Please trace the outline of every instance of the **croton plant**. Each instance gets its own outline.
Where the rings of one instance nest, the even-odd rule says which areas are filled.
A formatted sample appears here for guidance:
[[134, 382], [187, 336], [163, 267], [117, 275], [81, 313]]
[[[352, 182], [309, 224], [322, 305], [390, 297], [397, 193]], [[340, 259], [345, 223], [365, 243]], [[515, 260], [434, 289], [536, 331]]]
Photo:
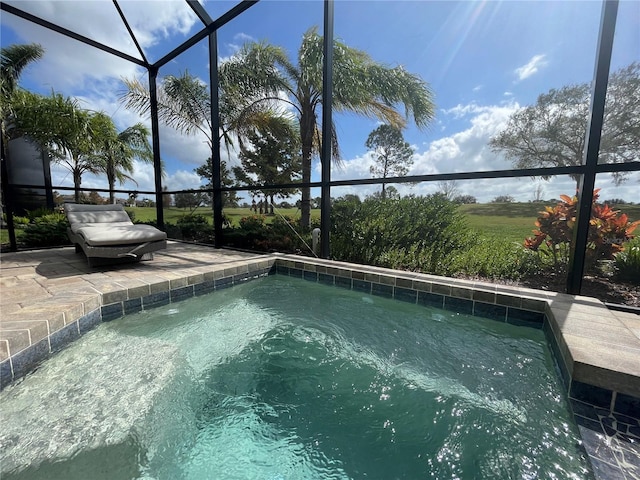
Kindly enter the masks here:
[[[525, 239], [524, 246], [529, 249], [539, 252], [551, 258], [554, 267], [561, 267], [567, 264], [574, 226], [576, 222], [577, 196], [570, 197], [566, 195], [560, 195], [561, 201], [554, 207], [546, 206], [534, 224], [538, 227], [533, 232], [533, 236]], [[627, 215], [606, 205], [597, 204], [600, 189], [596, 189], [593, 196], [586, 257], [586, 270], [591, 269], [598, 260], [608, 260], [613, 259], [615, 254], [624, 249], [624, 243], [633, 238], [632, 232], [640, 225], [640, 221], [631, 222]]]

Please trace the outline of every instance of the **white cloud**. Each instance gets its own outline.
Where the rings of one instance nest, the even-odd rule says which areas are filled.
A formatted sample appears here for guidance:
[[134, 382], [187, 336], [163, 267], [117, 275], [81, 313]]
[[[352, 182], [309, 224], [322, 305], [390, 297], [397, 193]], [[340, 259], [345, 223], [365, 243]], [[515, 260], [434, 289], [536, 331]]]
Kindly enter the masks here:
[[420, 175], [427, 174], [500, 169], [509, 168], [509, 164], [499, 155], [492, 152], [488, 145], [490, 138], [498, 133], [506, 124], [511, 114], [520, 107], [516, 102], [500, 106], [481, 106], [476, 104], [458, 105], [443, 112], [457, 119], [470, 117], [470, 126], [466, 129], [449, 136], [431, 142], [427, 150], [414, 156], [414, 165], [410, 173]]
[[[473, 172], [510, 169], [512, 165], [499, 154], [492, 151], [489, 146], [489, 140], [505, 126], [509, 118], [520, 106], [513, 102], [506, 105], [478, 105], [474, 103], [466, 105], [459, 105], [443, 111], [447, 115], [457, 120], [468, 119], [468, 127], [456, 133], [430, 142], [424, 151], [414, 154], [414, 164], [408, 175], [428, 175], [442, 173]], [[575, 190], [576, 185], [574, 180], [567, 176], [555, 177], [549, 182], [539, 180], [535, 181], [531, 177], [487, 179], [457, 181], [459, 194], [472, 195], [480, 202], [488, 202], [500, 195], [510, 195], [518, 201], [532, 201], [537, 183], [542, 182], [545, 199], [558, 198], [562, 194], [572, 194]], [[631, 201], [638, 201], [636, 190], [640, 175], [632, 175], [628, 182], [618, 187], [614, 186], [609, 175], [598, 176], [598, 186], [603, 188], [602, 198], [624, 198]], [[371, 178], [368, 167], [374, 162], [370, 152], [345, 161], [342, 171], [332, 173], [332, 179], [337, 180], [346, 179]], [[426, 182], [413, 186], [406, 184], [394, 185], [402, 195], [412, 194], [421, 195], [435, 193], [438, 189], [438, 182]], [[362, 198], [381, 189], [380, 185], [369, 185], [365, 186], [347, 186], [332, 189], [332, 196], [336, 197], [347, 194], [357, 194]], [[315, 173], [319, 176], [320, 166], [316, 165]]]
[[[103, 44], [129, 54], [138, 56], [138, 52], [133, 41], [112, 2], [100, 1], [62, 1], [56, 0], [23, 2], [25, 1], [8, 0], [7, 3], [43, 19]], [[138, 42], [144, 50], [157, 44], [162, 40], [171, 39], [175, 41], [175, 36], [186, 38], [196, 24], [201, 25], [194, 12], [183, 1], [155, 1], [123, 0], [119, 4]], [[19, 19], [9, 14], [3, 15], [3, 23], [10, 24]], [[32, 24], [31, 30], [44, 30]]]
[[[72, 89], [102, 89], [105, 77], [118, 79], [123, 76], [130, 77], [139, 75], [144, 72], [134, 64], [98, 49], [86, 45], [10, 14], [2, 14], [2, 25], [11, 27], [24, 43], [39, 42], [45, 49], [44, 58], [29, 67], [28, 77], [33, 82], [39, 82], [41, 89], [46, 92], [52, 89], [73, 95]], [[72, 2], [58, 1], [20, 2], [12, 1], [15, 6], [63, 27], [68, 28], [82, 35], [135, 57], [139, 57], [138, 51], [112, 3], [101, 1]], [[198, 20], [192, 10], [183, 2], [156, 2], [124, 1], [121, 6], [144, 51], [164, 40], [170, 38], [177, 44], [184, 40]]]
[[514, 72], [518, 78], [518, 81], [521, 81], [525, 79], [538, 72], [539, 68], [546, 66], [548, 62], [546, 60], [546, 55], [540, 54], [532, 57], [527, 64], [515, 69]]
[[[512, 166], [499, 154], [493, 153], [488, 145], [490, 139], [505, 126], [511, 114], [521, 107], [513, 102], [506, 105], [480, 105], [473, 103], [466, 105], [458, 105], [442, 112], [456, 120], [467, 119], [469, 123], [468, 127], [456, 133], [430, 142], [425, 151], [419, 151], [413, 156], [414, 164], [408, 175], [425, 175], [471, 171], [482, 171], [507, 169]], [[533, 185], [530, 178], [520, 179], [490, 179], [458, 182], [459, 193], [472, 195], [482, 202], [487, 202], [499, 195], [510, 195], [521, 201], [531, 200], [533, 193]], [[370, 152], [345, 161], [341, 171], [334, 170], [331, 177], [335, 180], [361, 178], [370, 178], [369, 168], [374, 162]], [[436, 181], [414, 185], [394, 185], [402, 195], [411, 194], [423, 195], [433, 193], [439, 189]], [[380, 190], [379, 184], [369, 186], [347, 187], [336, 188], [332, 193], [333, 197], [351, 193], [357, 194], [362, 197]], [[574, 181], [566, 177], [556, 179], [548, 189], [550, 197], [572, 190]], [[316, 172], [319, 176], [320, 166], [316, 164]]]
[[456, 119], [462, 118], [473, 114], [477, 114], [486, 112], [490, 112], [495, 107], [489, 106], [482, 106], [478, 105], [474, 102], [466, 105], [459, 104], [454, 107], [447, 109], [443, 109], [442, 112], [446, 115], [452, 115]]
[[232, 37], [236, 40], [244, 42], [254, 42], [257, 40], [252, 36], [241, 32], [236, 34]]
[[197, 188], [202, 184], [202, 180], [196, 173], [192, 171], [178, 170], [163, 181], [163, 185], [166, 185], [168, 190], [172, 191], [177, 190], [181, 190]]
[[221, 64], [228, 61], [234, 57], [240, 50], [245, 43], [256, 42], [257, 39], [245, 33], [242, 32], [234, 34], [232, 42], [225, 43], [225, 46], [231, 54], [219, 57], [219, 63]]
[[[455, 119], [468, 119], [469, 125], [466, 129], [451, 135], [430, 142], [424, 152], [416, 151], [413, 157], [414, 163], [408, 175], [426, 175], [467, 171], [478, 171], [510, 168], [510, 164], [499, 155], [492, 152], [488, 145], [490, 138], [501, 130], [506, 124], [510, 115], [520, 107], [516, 102], [501, 106], [493, 105], [480, 105], [472, 103], [465, 105], [460, 104], [449, 109], [443, 110], [444, 114]], [[351, 159], [344, 161], [342, 169], [332, 171], [332, 180], [371, 178], [369, 168], [374, 162], [371, 151]], [[415, 186], [405, 185], [396, 185], [401, 194], [423, 194], [434, 193], [437, 189], [436, 183], [430, 182]], [[374, 185], [363, 187], [342, 187], [340, 191], [364, 196], [379, 190], [381, 186]], [[318, 163], [314, 172], [319, 176], [320, 168]], [[493, 195], [495, 188], [491, 188], [488, 193]]]

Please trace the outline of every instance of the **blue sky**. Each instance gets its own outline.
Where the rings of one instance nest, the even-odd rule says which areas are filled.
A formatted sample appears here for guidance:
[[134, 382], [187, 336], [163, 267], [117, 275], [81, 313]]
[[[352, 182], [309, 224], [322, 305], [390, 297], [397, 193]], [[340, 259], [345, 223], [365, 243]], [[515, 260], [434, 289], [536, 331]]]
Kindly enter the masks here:
[[[348, 45], [365, 51], [375, 60], [390, 66], [401, 65], [430, 83], [438, 110], [431, 126], [422, 131], [409, 124], [404, 137], [416, 150], [411, 174], [425, 174], [510, 168], [510, 163], [487, 147], [488, 140], [503, 128], [510, 114], [519, 108], [534, 103], [539, 94], [570, 84], [592, 81], [601, 3], [596, 1], [337, 1], [335, 5], [335, 36]], [[108, 54], [100, 52], [2, 12], [2, 45], [35, 41], [46, 47], [45, 57], [26, 71], [21, 85], [46, 94], [52, 90], [81, 99], [86, 108], [104, 111], [112, 116], [121, 129], [143, 119], [126, 110], [116, 101], [123, 88], [120, 77], [147, 78], [144, 70]], [[245, 41], [263, 40], [283, 47], [295, 58], [302, 34], [311, 26], [323, 27], [323, 5], [320, 0], [294, 1], [263, 0], [219, 31], [219, 55], [221, 62], [233, 55]], [[202, 28], [200, 23], [183, 1], [125, 1], [121, 5], [151, 62], [158, 59]], [[119, 19], [111, 1], [22, 1], [6, 2], [113, 47], [138, 55]], [[193, 170], [205, 161], [209, 153], [202, 137], [187, 137], [162, 127], [161, 153], [167, 168], [166, 184], [170, 190], [200, 186], [200, 180]], [[368, 134], [379, 124], [376, 120], [345, 114], [335, 116], [343, 160], [342, 167], [333, 171], [333, 179], [366, 178], [373, 158], [364, 145]], [[640, 2], [633, 0], [621, 1], [612, 64], [613, 70], [640, 59]], [[527, 178], [516, 180], [487, 180], [457, 183], [459, 193], [475, 195], [479, 201], [489, 201], [497, 195], [511, 195], [522, 201], [532, 200], [537, 181]], [[176, 74], [186, 71], [208, 80], [208, 55], [205, 40], [162, 68], [159, 75]], [[621, 197], [638, 203], [638, 172], [622, 186], [615, 187], [608, 176], [597, 179], [604, 198]], [[575, 184], [570, 178], [559, 178], [542, 184], [546, 199], [572, 192]], [[127, 184], [124, 188], [153, 189], [152, 168], [137, 164], [135, 177], [139, 185]], [[236, 3], [208, 0], [203, 3], [214, 19]], [[436, 183], [397, 187], [403, 193], [430, 193], [438, 189]], [[380, 187], [334, 188], [334, 197], [346, 193], [370, 194]], [[54, 168], [54, 183], [71, 186], [71, 179], [66, 171]], [[103, 179], [84, 176], [83, 185], [90, 187], [107, 187]], [[318, 179], [319, 165], [315, 165], [314, 179]], [[229, 160], [232, 164], [238, 160], [233, 153]]]

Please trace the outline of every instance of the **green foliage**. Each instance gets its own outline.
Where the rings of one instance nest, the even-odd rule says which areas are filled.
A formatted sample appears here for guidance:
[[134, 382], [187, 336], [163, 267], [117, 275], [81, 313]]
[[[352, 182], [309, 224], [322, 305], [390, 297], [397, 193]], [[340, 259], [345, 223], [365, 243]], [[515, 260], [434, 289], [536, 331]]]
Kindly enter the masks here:
[[[538, 252], [545, 263], [555, 271], [564, 271], [568, 263], [574, 227], [576, 222], [578, 200], [577, 196], [570, 197], [566, 195], [561, 195], [561, 201], [554, 207], [545, 207], [535, 223], [537, 229], [533, 231], [534, 236], [526, 239], [524, 243], [525, 248]], [[612, 260], [615, 254], [623, 250], [623, 244], [634, 237], [631, 234], [640, 223], [640, 221], [633, 222], [629, 221], [628, 216], [612, 209], [607, 205], [597, 204], [599, 189], [594, 191], [587, 243], [587, 249], [585, 263], [585, 271], [593, 270], [599, 260]]]
[[205, 215], [192, 213], [183, 216], [177, 220], [177, 227], [180, 232], [179, 238], [186, 240], [201, 242], [210, 243], [213, 237], [213, 229], [209, 223], [208, 219]]
[[540, 268], [536, 253], [526, 250], [520, 243], [494, 235], [488, 235], [469, 228], [465, 216], [455, 204], [446, 200], [445, 195], [438, 194], [428, 197], [410, 197], [400, 200], [382, 200], [368, 199], [363, 202], [355, 199], [339, 199], [334, 202], [332, 222], [332, 254], [336, 259], [441, 275], [517, 280], [526, 276], [539, 273]]
[[[293, 118], [281, 117], [276, 117], [267, 125], [257, 126], [254, 131], [247, 132], [247, 143], [240, 144], [240, 155], [241, 167], [233, 167], [234, 175], [240, 182], [249, 185], [255, 185], [264, 184], [271, 185], [295, 183], [300, 177], [301, 164], [299, 128]], [[274, 203], [274, 196], [285, 199], [298, 191], [287, 187], [267, 190], [255, 190]]]
[[[51, 209], [49, 209], [46, 207], [39, 207], [39, 208], [32, 210], [26, 212], [26, 215], [29, 221], [30, 222], [31, 222], [38, 218], [48, 215], [52, 213]], [[15, 221], [15, 216], [14, 218], [14, 223]]]
[[174, 203], [177, 208], [188, 208], [191, 213], [200, 206], [209, 202], [209, 196], [206, 192], [198, 191], [193, 191], [189, 192], [182, 192], [174, 194]]
[[474, 243], [467, 249], [457, 252], [450, 263], [450, 270], [446, 273], [453, 276], [460, 275], [497, 280], [502, 279], [516, 280], [527, 276], [539, 274], [541, 270], [537, 255], [533, 252], [524, 248], [521, 244], [496, 237], [477, 236]]
[[[25, 68], [31, 63], [41, 58], [44, 54], [44, 50], [41, 45], [34, 43], [29, 44], [13, 44], [2, 48], [0, 54], [0, 93], [2, 100], [2, 108], [5, 109], [5, 104], [9, 99], [11, 95], [18, 87], [18, 82], [21, 75]], [[3, 110], [3, 118], [5, 112]]]
[[28, 247], [43, 247], [64, 245], [69, 243], [66, 231], [67, 231], [68, 223], [65, 215], [61, 213], [50, 213], [34, 219], [29, 225], [27, 225], [21, 238], [21, 243]]
[[[302, 161], [302, 184], [311, 183], [312, 157], [319, 152], [320, 144], [317, 140], [321, 129], [318, 123], [323, 100], [322, 83], [323, 39], [314, 26], [304, 34], [297, 56], [298, 64], [293, 63], [284, 49], [263, 43], [252, 43], [244, 45], [231, 60], [220, 65], [220, 75], [221, 99], [227, 99], [224, 105], [234, 105], [242, 113], [252, 110], [261, 104], [271, 107], [274, 97], [278, 97], [283, 92], [288, 92], [288, 100], [298, 113]], [[418, 127], [426, 127], [434, 117], [435, 111], [433, 96], [427, 83], [418, 76], [401, 67], [390, 67], [376, 62], [364, 52], [351, 48], [336, 39], [333, 46], [333, 107], [336, 111], [357, 113], [372, 118], [377, 118], [395, 127], [404, 127], [410, 116]], [[301, 226], [310, 227], [310, 187], [301, 187]], [[333, 159], [339, 159], [339, 151], [336, 133], [332, 128], [331, 137]], [[405, 116], [395, 108], [403, 105]]]
[[[210, 156], [205, 163], [194, 170], [206, 184], [202, 188], [206, 190], [213, 190], [213, 185], [212, 181], [213, 175], [213, 168], [212, 159]], [[233, 186], [235, 183], [230, 170], [227, 166], [226, 161], [221, 160], [220, 165], [220, 175], [221, 185], [225, 187]], [[238, 205], [238, 199], [237, 192], [230, 191], [222, 193], [222, 203], [224, 207], [232, 207]], [[208, 198], [201, 203], [206, 203], [210, 202], [209, 198], [210, 194], [205, 192]]]
[[515, 202], [515, 198], [509, 195], [502, 195], [494, 198], [491, 202], [492, 203], [511, 203]]
[[624, 250], [616, 254], [614, 258], [615, 276], [618, 280], [631, 282], [636, 284], [640, 284], [640, 237], [636, 237], [625, 245]]
[[[412, 157], [414, 150], [409, 143], [405, 142], [401, 129], [386, 124], [382, 124], [370, 133], [364, 145], [370, 150], [374, 152], [375, 164], [370, 167], [370, 173], [375, 178], [385, 178], [406, 175], [413, 164]], [[387, 197], [386, 192], [385, 184], [383, 184], [381, 194], [383, 200]]]
[[459, 213], [456, 206], [441, 195], [432, 195], [425, 197], [415, 197], [411, 196], [396, 200], [382, 200], [368, 199], [360, 203], [353, 201], [335, 201], [332, 213], [331, 243], [333, 256], [337, 259], [358, 263], [410, 270], [417, 270], [428, 273], [445, 274], [450, 273], [450, 264], [453, 254], [468, 248], [473, 241], [463, 215]]
[[[518, 110], [512, 114], [505, 129], [491, 140], [490, 145], [495, 152], [501, 152], [507, 159], [512, 160], [515, 168], [554, 167], [581, 165], [583, 160], [585, 133], [588, 123], [591, 88], [588, 83], [565, 86], [540, 95], [535, 104]], [[637, 160], [637, 153], [640, 148], [640, 103], [636, 101], [640, 96], [640, 62], [634, 62], [627, 66], [619, 69], [610, 75], [605, 106], [605, 116], [599, 155], [599, 163], [621, 163]], [[613, 175], [616, 181], [622, 180], [625, 175], [623, 171]], [[572, 178], [578, 180], [579, 174], [571, 174]]]
[[476, 204], [477, 200], [475, 196], [469, 195], [459, 195], [454, 197], [453, 202], [457, 204]]
[[249, 215], [251, 216], [244, 217], [240, 219], [240, 229], [247, 233], [260, 234], [262, 233], [265, 221], [264, 216], [260, 215]]
[[[30, 219], [27, 217], [18, 216], [14, 216], [13, 219], [15, 229], [16, 228], [24, 228], [30, 223]], [[2, 216], [6, 218], [6, 214], [2, 214], [4, 215]]]
[[[263, 215], [251, 215], [240, 218], [239, 228], [229, 228], [224, 230], [224, 240], [226, 245], [238, 248], [269, 252], [273, 251], [311, 254], [304, 243], [311, 244], [310, 232], [301, 226], [293, 218], [278, 215], [274, 217], [267, 217]], [[266, 222], [270, 218], [270, 223]]]

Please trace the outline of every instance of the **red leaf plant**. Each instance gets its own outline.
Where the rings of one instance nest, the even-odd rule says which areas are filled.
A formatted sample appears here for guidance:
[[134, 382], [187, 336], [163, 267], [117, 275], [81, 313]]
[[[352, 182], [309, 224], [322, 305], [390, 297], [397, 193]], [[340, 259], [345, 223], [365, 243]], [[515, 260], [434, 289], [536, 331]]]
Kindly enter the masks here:
[[[567, 265], [574, 227], [576, 220], [577, 196], [570, 197], [566, 195], [560, 195], [561, 201], [554, 207], [546, 206], [536, 221], [533, 236], [525, 239], [524, 244], [525, 248], [538, 252], [551, 259], [554, 269], [562, 269]], [[613, 259], [615, 254], [624, 249], [624, 243], [634, 238], [631, 234], [640, 223], [640, 221], [630, 222], [627, 215], [606, 205], [597, 204], [600, 188], [594, 191], [587, 245], [586, 260], [586, 270], [591, 270], [598, 260], [608, 260]]]

